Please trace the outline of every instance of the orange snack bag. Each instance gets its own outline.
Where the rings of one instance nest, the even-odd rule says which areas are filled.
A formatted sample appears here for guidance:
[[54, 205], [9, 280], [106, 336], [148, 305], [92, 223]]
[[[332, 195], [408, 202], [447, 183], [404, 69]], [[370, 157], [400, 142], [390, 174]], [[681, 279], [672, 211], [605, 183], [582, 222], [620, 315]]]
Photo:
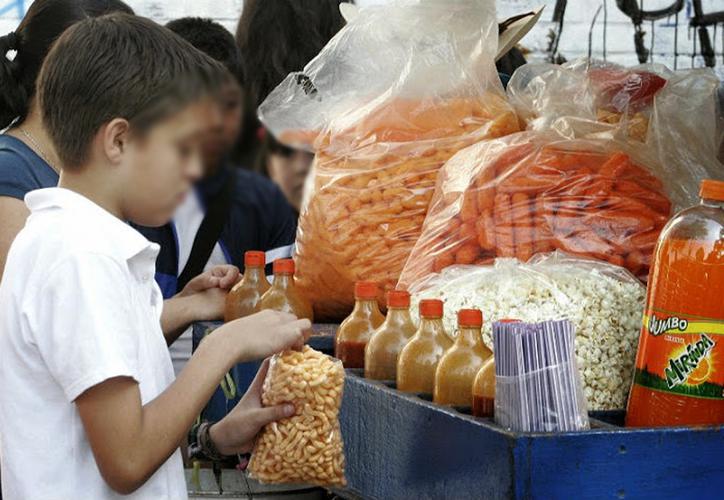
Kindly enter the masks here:
[[[666, 169], [650, 158], [620, 142], [600, 139], [566, 139], [553, 132], [526, 132], [477, 144], [457, 154], [444, 167], [422, 234], [409, 258], [400, 280], [404, 287], [454, 264], [487, 264], [497, 257], [514, 257], [524, 263], [535, 254], [560, 250], [572, 255], [601, 260], [627, 268], [642, 280], [646, 279], [656, 239], [672, 212], [673, 201], [686, 199], [686, 190], [697, 181], [693, 175], [671, 179]], [[466, 208], [466, 201], [476, 193], [477, 208]], [[475, 235], [465, 231], [466, 224], [474, 224]], [[666, 186], [660, 179], [670, 180]]]
[[[421, 231], [440, 168], [458, 151], [483, 139], [501, 137], [519, 130], [519, 121], [505, 96], [494, 63], [497, 28], [494, 4], [465, 0], [458, 2], [392, 3], [362, 10], [300, 74], [293, 74], [268, 97], [259, 110], [262, 121], [281, 141], [289, 145], [310, 147], [316, 154], [300, 218], [296, 245], [299, 285], [312, 302], [318, 321], [339, 321], [348, 315], [354, 303], [353, 288], [355, 281], [367, 280], [379, 283], [383, 291], [393, 290], [406, 260]], [[457, 259], [463, 262], [470, 259], [472, 248], [461, 248]], [[440, 26], [445, 26], [447, 35], [440, 38]], [[470, 214], [475, 215], [475, 205], [471, 199]], [[474, 234], [474, 224], [465, 229]]]

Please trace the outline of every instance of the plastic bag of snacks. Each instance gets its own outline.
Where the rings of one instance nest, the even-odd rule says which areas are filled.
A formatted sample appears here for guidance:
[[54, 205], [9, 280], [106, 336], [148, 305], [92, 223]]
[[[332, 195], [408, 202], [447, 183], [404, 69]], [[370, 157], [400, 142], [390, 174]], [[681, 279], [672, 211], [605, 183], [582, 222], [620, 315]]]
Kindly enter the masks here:
[[444, 167], [420, 238], [416, 244], [399, 281], [406, 285], [454, 264], [487, 264], [497, 257], [514, 257], [525, 263], [534, 254], [559, 250], [572, 254], [601, 260], [625, 267], [642, 279], [646, 278], [654, 247], [660, 232], [672, 213], [672, 205], [685, 205], [688, 189], [697, 183], [695, 174], [673, 177], [666, 167], [623, 142], [599, 139], [565, 139], [553, 131], [520, 133], [474, 145], [458, 153]]
[[293, 146], [308, 146], [316, 152], [313, 174], [308, 181], [296, 244], [299, 285], [315, 306], [315, 318], [322, 321], [342, 320], [353, 306], [353, 283], [360, 280], [376, 281], [387, 289], [393, 288], [422, 227], [439, 169], [457, 151], [483, 139], [502, 136], [519, 129], [517, 118], [506, 99], [494, 65], [498, 32], [493, 2], [477, 0], [425, 2], [398, 1], [363, 9], [300, 74], [290, 75], [267, 99], [258, 110], [263, 123], [283, 142]]
[[[420, 299], [443, 299], [446, 310], [456, 311], [462, 309], [477, 308], [483, 311], [486, 319], [483, 329], [483, 341], [492, 349], [492, 324], [502, 319], [513, 318], [529, 323], [568, 318], [576, 328], [576, 356], [589, 409], [594, 410], [624, 409], [631, 382], [646, 292], [645, 287], [625, 269], [602, 262], [576, 258], [557, 252], [551, 254], [539, 255], [526, 264], [510, 259], [498, 259], [492, 266], [454, 266], [412, 285], [413, 303], [410, 309], [415, 316]], [[455, 332], [455, 315], [447, 315], [444, 319], [446, 331]]]
[[[581, 59], [561, 66], [544, 63], [527, 64], [516, 71], [508, 86], [509, 100], [529, 129], [540, 130], [558, 128], [571, 137], [580, 137], [581, 127], [573, 131], [569, 126], [573, 117], [589, 123], [587, 132], [607, 132], [621, 139], [645, 144], [661, 163], [665, 163], [673, 178], [693, 176], [698, 179], [709, 177], [722, 167], [717, 160], [718, 149], [722, 139], [722, 128], [719, 120], [717, 96], [719, 80], [710, 68], [672, 72], [662, 65], [654, 64], [626, 68], [602, 61], [589, 61]], [[691, 186], [686, 205], [696, 202], [697, 186]], [[593, 122], [603, 125], [598, 130], [592, 129]]]
[[267, 406], [293, 402], [297, 411], [295, 416], [266, 426], [257, 440], [249, 466], [251, 476], [266, 483], [306, 483], [324, 486], [344, 486], [346, 482], [344, 470], [345, 463], [343, 445], [338, 418], [344, 383], [344, 370], [341, 362], [306, 346], [302, 352], [290, 351], [273, 357], [263, 388], [263, 404]]

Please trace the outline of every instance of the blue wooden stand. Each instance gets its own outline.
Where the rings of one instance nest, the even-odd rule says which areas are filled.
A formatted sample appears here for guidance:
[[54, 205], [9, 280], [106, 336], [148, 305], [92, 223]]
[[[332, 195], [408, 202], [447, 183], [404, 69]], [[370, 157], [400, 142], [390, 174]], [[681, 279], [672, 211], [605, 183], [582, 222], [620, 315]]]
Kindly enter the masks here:
[[422, 398], [397, 392], [388, 384], [368, 381], [360, 377], [358, 372], [348, 371], [340, 419], [347, 462], [348, 490], [343, 495], [374, 499], [528, 499], [619, 499], [640, 498], [663, 499], [723, 499], [724, 492], [724, 427], [647, 429], [621, 428], [622, 412], [592, 414], [592, 429], [586, 432], [551, 434], [525, 434], [506, 431], [490, 420], [472, 417], [467, 411], [441, 407]]
[[[230, 373], [236, 387], [236, 397], [228, 399], [221, 388], [217, 388], [207, 406], [202, 413], [202, 418], [212, 422], [221, 420], [236, 404], [251, 384], [262, 362], [256, 361], [234, 365]], [[332, 354], [334, 350], [334, 336], [336, 332], [337, 325], [314, 325], [315, 333], [308, 342], [311, 347], [327, 354]], [[203, 337], [223, 324], [219, 322], [201, 322], [193, 325], [193, 352], [197, 348]]]

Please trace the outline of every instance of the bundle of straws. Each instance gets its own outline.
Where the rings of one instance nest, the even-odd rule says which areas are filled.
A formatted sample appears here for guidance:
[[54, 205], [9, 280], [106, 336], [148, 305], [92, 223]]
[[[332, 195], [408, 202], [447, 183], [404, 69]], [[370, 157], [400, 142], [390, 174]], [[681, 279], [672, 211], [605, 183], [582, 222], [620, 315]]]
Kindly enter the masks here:
[[523, 432], [553, 432], [583, 430], [589, 428], [587, 406], [576, 361], [574, 344], [575, 328], [569, 320], [560, 320], [530, 324], [521, 322], [513, 323], [495, 322], [493, 328], [496, 381], [495, 417], [498, 424], [511, 430]]

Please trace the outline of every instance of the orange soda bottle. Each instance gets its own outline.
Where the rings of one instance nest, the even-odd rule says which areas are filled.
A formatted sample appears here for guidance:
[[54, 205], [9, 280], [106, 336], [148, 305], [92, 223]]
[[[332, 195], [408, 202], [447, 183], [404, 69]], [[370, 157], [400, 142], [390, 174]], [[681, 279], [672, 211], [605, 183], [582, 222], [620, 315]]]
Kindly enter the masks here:
[[454, 344], [442, 357], [436, 369], [433, 399], [435, 403], [446, 405], [463, 406], [472, 406], [472, 390], [474, 379], [485, 361], [492, 357], [492, 351], [485, 346], [482, 341], [482, 332], [483, 316], [481, 311], [477, 309], [463, 309], [458, 312], [458, 321], [459, 331]]
[[293, 314], [299, 318], [306, 318], [313, 322], [313, 310], [308, 300], [302, 296], [296, 287], [294, 279], [295, 265], [293, 259], [281, 259], [274, 261], [273, 266], [274, 277], [272, 285], [262, 297], [260, 301], [260, 310], [269, 309], [285, 312]]
[[265, 253], [260, 251], [246, 251], [244, 257], [244, 275], [241, 281], [235, 285], [227, 295], [225, 305], [224, 321], [227, 322], [247, 316], [259, 311], [259, 305], [262, 295], [271, 287], [264, 272], [265, 264]]
[[658, 426], [724, 424], [724, 181], [704, 180], [701, 187], [701, 204], [682, 211], [673, 218], [662, 231], [656, 247], [648, 285], [648, 297], [638, 349], [634, 379], [629, 399], [626, 422], [628, 426]]
[[351, 314], [341, 324], [337, 332], [335, 343], [335, 356], [342, 361], [345, 368], [365, 368], [365, 348], [374, 331], [384, 322], [385, 318], [380, 311], [377, 300], [378, 292], [378, 284], [371, 282], [356, 282], [355, 287], [355, 305]]
[[454, 343], [445, 331], [443, 323], [443, 301], [434, 299], [420, 301], [419, 307], [421, 320], [418, 330], [401, 352], [398, 360], [397, 373], [397, 389], [404, 392], [428, 394], [432, 395], [434, 389], [435, 373], [438, 364], [443, 355]]
[[410, 294], [406, 291], [393, 290], [388, 293], [387, 302], [388, 310], [386, 320], [373, 334], [365, 349], [365, 378], [379, 380], [396, 380], [398, 358], [401, 351], [413, 336], [416, 330], [410, 314]]

